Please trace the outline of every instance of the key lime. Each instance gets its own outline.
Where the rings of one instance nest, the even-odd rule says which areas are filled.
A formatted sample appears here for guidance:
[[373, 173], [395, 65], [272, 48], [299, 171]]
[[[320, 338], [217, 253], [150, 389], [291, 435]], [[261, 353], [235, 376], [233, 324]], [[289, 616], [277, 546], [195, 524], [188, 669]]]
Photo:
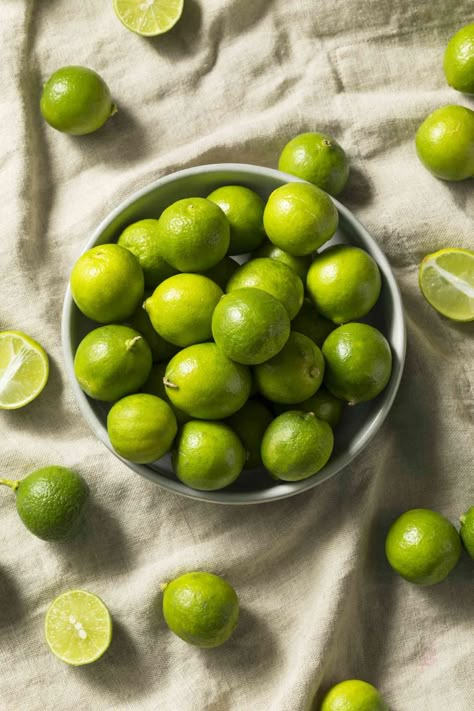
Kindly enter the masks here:
[[215, 282], [225, 291], [229, 280], [238, 269], [240, 264], [230, 257], [226, 256], [223, 260], [219, 262], [213, 267], [201, 273]]
[[330, 690], [325, 696], [322, 703], [320, 711], [389, 711], [388, 706], [376, 688], [367, 682], [359, 680], [346, 680], [334, 686]]
[[[178, 347], [168, 342], [159, 335], [153, 327], [149, 317], [141, 303], [131, 318], [127, 319], [126, 324], [140, 333], [144, 338], [148, 344], [152, 354], [152, 358], [154, 362], [169, 360], [179, 350]], [[148, 291], [147, 298], [152, 295]]]
[[299, 312], [292, 322], [292, 329], [305, 335], [313, 341], [317, 346], [321, 347], [324, 341], [327, 337], [336, 327], [331, 321], [318, 314], [313, 304], [309, 298], [306, 298]]
[[112, 638], [112, 620], [110, 614], [102, 600], [94, 594], [81, 590], [71, 590], [60, 595], [51, 604], [47, 612], [45, 622], [45, 633], [46, 641], [51, 651], [62, 661], [73, 666], [80, 666], [92, 663], [100, 658], [109, 648]]
[[277, 414], [293, 409], [314, 413], [320, 419], [325, 421], [334, 429], [340, 422], [343, 412], [344, 405], [342, 401], [335, 397], [321, 385], [316, 393], [300, 403], [289, 405], [283, 405], [278, 403], [274, 403], [274, 408]]
[[260, 289], [250, 288], [244, 288], [233, 291], [222, 298], [216, 306], [212, 319], [212, 335], [219, 348], [231, 359], [239, 363], [250, 365], [264, 362], [279, 352], [287, 341], [290, 333], [290, 320], [283, 304], [270, 294]]
[[167, 32], [173, 28], [180, 18], [183, 10], [184, 0], [114, 0], [114, 8], [116, 15], [120, 21], [126, 28], [139, 35], [149, 37], [160, 35]]
[[17, 331], [0, 331], [0, 409], [11, 410], [20, 408], [26, 405], [36, 398], [43, 390], [48, 380], [49, 372], [49, 362], [48, 357], [41, 345], [25, 334]]
[[161, 362], [153, 364], [150, 374], [141, 389], [141, 392], [154, 395], [169, 404], [173, 411], [179, 424], [183, 424], [191, 419], [189, 416], [174, 405], [169, 398], [163, 381], [167, 366], [167, 362]]
[[218, 205], [226, 215], [230, 225], [230, 243], [228, 251], [229, 255], [236, 255], [254, 251], [262, 243], [265, 238], [263, 223], [264, 202], [258, 194], [244, 186], [225, 186], [217, 189], [209, 195], [207, 199]]
[[239, 603], [237, 594], [231, 585], [221, 577], [207, 572], [191, 572], [180, 576], [171, 582], [163, 585], [163, 613], [166, 623], [172, 632], [188, 643], [203, 648], [211, 648], [219, 646], [229, 639], [237, 624], [239, 613]]
[[447, 46], [444, 57], [444, 71], [448, 84], [458, 91], [469, 94], [474, 94], [474, 24], [469, 24], [460, 29], [450, 40]]
[[292, 268], [304, 283], [306, 282], [306, 276], [311, 263], [311, 255], [301, 256], [296, 256], [289, 254], [270, 242], [267, 242], [254, 252], [254, 257], [261, 258], [267, 258], [274, 259], [283, 263]]
[[449, 181], [461, 181], [474, 176], [474, 111], [463, 106], [449, 105], [436, 110], [426, 118], [419, 128], [416, 137], [416, 150], [421, 161], [430, 172], [437, 177]]
[[160, 254], [159, 227], [159, 222], [155, 219], [144, 219], [129, 225], [121, 234], [118, 240], [118, 244], [131, 252], [137, 259], [143, 271], [146, 288], [153, 289], [166, 279], [176, 274], [176, 270], [167, 263]]
[[461, 554], [461, 541], [458, 533], [453, 525], [443, 515], [428, 509], [413, 509], [402, 514], [392, 525], [387, 535], [385, 546], [385, 550], [388, 561], [392, 568], [407, 581], [421, 585], [434, 585], [445, 579], [458, 562]]
[[266, 430], [273, 418], [273, 415], [266, 405], [258, 400], [254, 399], [248, 401], [239, 411], [230, 417], [228, 421], [231, 427], [236, 433], [244, 446], [246, 453], [246, 460], [245, 464], [246, 468], [253, 469], [262, 466], [261, 453], [261, 443]]
[[466, 322], [474, 320], [474, 251], [465, 249], [447, 248], [426, 256], [421, 262], [419, 270], [419, 284], [423, 295], [433, 308], [446, 317], [456, 321]]
[[472, 559], [474, 559], [474, 507], [471, 507], [460, 519], [461, 526], [460, 531], [460, 535], [465, 548]]
[[278, 168], [282, 171], [296, 176], [313, 184], [332, 195], [336, 195], [340, 193], [346, 184], [349, 173], [349, 162], [343, 149], [335, 139], [326, 134], [315, 132], [301, 134], [292, 139], [284, 148], [280, 156]]

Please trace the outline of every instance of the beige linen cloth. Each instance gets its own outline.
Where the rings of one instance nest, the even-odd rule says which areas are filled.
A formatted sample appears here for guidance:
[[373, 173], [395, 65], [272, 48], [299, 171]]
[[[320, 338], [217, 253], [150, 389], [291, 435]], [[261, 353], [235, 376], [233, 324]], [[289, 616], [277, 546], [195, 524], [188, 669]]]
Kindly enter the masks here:
[[[2, 42], [0, 123], [1, 137], [1, 327], [23, 330], [43, 343], [52, 360], [50, 382], [39, 399], [21, 411], [0, 413], [2, 474], [11, 478], [52, 463], [73, 467], [87, 479], [94, 499], [85, 531], [72, 543], [48, 544], [29, 535], [17, 517], [11, 492], [1, 490], [0, 561], [0, 711], [315, 711], [326, 688], [344, 678], [364, 678], [381, 689], [392, 711], [470, 711], [474, 708], [473, 654], [473, 566], [466, 556], [445, 583], [425, 590], [408, 584], [391, 572], [383, 555], [384, 536], [391, 521], [404, 510], [426, 505], [455, 520], [473, 501], [473, 326], [447, 322], [425, 303], [417, 287], [417, 264], [425, 254], [446, 246], [473, 247], [474, 183], [448, 184], [433, 179], [416, 158], [413, 139], [416, 127], [431, 110], [446, 103], [474, 104], [445, 85], [441, 52], [455, 29], [473, 20], [472, 0], [186, 0], [182, 22], [167, 36], [148, 41], [127, 31], [115, 18], [111, 0], [3, 0], [0, 7]], [[96, 440], [81, 417], [64, 373], [60, 340], [60, 313], [70, 268], [96, 224], [133, 191], [178, 168], [231, 160], [275, 167], [283, 144], [296, 133], [316, 129], [331, 132], [351, 156], [352, 178], [342, 200], [368, 228], [389, 258], [403, 292], [408, 332], [406, 371], [394, 407], [381, 431], [355, 463], [338, 476], [306, 494], [273, 504], [237, 508], [205, 504], [173, 495], [132, 473]], [[241, 622], [231, 642], [216, 651], [189, 647], [168, 631], [155, 606], [160, 582], [192, 568], [222, 573], [238, 590], [242, 605]], [[115, 620], [115, 637], [107, 656], [89, 668], [71, 669], [52, 657], [43, 640], [43, 623], [47, 606], [56, 595], [74, 586], [94, 591], [106, 601]], [[101, 132], [75, 139], [55, 132], [44, 124], [37, 109], [41, 84], [54, 69], [67, 64], [83, 64], [100, 71], [110, 86], [120, 111]]]

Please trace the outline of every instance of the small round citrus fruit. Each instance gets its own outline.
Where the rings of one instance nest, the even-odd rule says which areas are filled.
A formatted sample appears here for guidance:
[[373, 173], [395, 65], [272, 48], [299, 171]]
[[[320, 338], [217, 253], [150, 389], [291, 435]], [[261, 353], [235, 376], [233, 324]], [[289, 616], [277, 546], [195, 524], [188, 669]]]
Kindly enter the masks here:
[[[133, 315], [127, 319], [126, 324], [140, 333], [144, 337], [150, 348], [152, 354], [152, 358], [154, 362], [169, 360], [179, 350], [178, 347], [168, 342], [159, 335], [153, 327], [149, 317], [141, 303]], [[149, 292], [148, 297], [152, 295]]]
[[345, 680], [331, 688], [324, 698], [321, 707], [320, 711], [389, 711], [388, 706], [377, 689], [373, 685], [361, 680]]
[[159, 223], [157, 219], [143, 219], [128, 226], [121, 234], [117, 243], [121, 246], [127, 249], [135, 255], [143, 271], [146, 288], [153, 289], [166, 279], [176, 274], [176, 270], [167, 263], [160, 254]]
[[309, 298], [305, 298], [302, 306], [296, 317], [292, 320], [292, 329], [305, 335], [320, 347], [329, 334], [336, 328], [335, 324], [322, 316], [317, 312], [312, 302]]
[[458, 91], [469, 94], [474, 94], [474, 22], [461, 28], [450, 40], [447, 46], [444, 57], [444, 71], [448, 84]]
[[218, 205], [226, 215], [230, 225], [230, 242], [228, 254], [236, 255], [254, 251], [263, 241], [265, 237], [263, 222], [264, 203], [261, 197], [253, 191], [243, 186], [226, 186], [217, 189], [209, 195], [207, 199]]
[[216, 264], [216, 265], [205, 271], [202, 274], [215, 282], [225, 291], [228, 283], [230, 279], [240, 266], [239, 263], [230, 257], [226, 256], [225, 258]]
[[278, 168], [282, 171], [296, 176], [313, 184], [332, 195], [336, 195], [341, 192], [347, 181], [349, 173], [349, 164], [346, 154], [338, 142], [327, 134], [316, 132], [309, 132], [298, 135], [287, 143], [280, 156]]
[[474, 559], [474, 505], [460, 518], [461, 526], [460, 531], [460, 535], [465, 548], [471, 558]]
[[474, 111], [466, 107], [454, 105], [447, 105], [436, 110], [426, 118], [419, 128], [416, 137], [416, 147], [419, 158], [426, 168], [437, 177], [449, 181], [461, 181], [474, 176]]
[[274, 409], [278, 414], [293, 409], [314, 413], [318, 418], [325, 421], [334, 429], [340, 422], [343, 412], [344, 405], [342, 401], [334, 396], [322, 386], [321, 386], [316, 393], [300, 403], [289, 405], [274, 403]]
[[167, 362], [160, 362], [158, 363], [154, 363], [147, 379], [141, 389], [141, 392], [150, 394], [160, 398], [170, 405], [176, 417], [178, 424], [183, 424], [191, 419], [189, 416], [174, 405], [169, 398], [164, 383], [164, 379], [167, 366]]
[[258, 249], [254, 252], [254, 257], [259, 258], [270, 258], [279, 261], [293, 269], [303, 282], [304, 284], [306, 281], [306, 276], [312, 260], [311, 255], [301, 256], [295, 256], [284, 251], [270, 242], [266, 242]]
[[249, 399], [242, 408], [228, 419], [229, 424], [236, 433], [244, 446], [246, 454], [246, 458], [245, 467], [251, 469], [260, 467], [262, 463], [261, 456], [261, 444], [265, 431], [274, 417], [268, 407], [262, 402], [256, 399]]

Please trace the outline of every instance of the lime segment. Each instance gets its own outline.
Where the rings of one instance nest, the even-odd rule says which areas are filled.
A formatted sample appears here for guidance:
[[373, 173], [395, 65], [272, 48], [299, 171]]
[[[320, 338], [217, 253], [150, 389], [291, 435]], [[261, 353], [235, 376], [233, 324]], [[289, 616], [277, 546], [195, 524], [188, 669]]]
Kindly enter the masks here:
[[474, 320], [474, 251], [464, 249], [448, 248], [426, 256], [421, 262], [419, 272], [419, 282], [421, 291], [428, 302], [441, 314], [455, 321], [465, 322]]
[[175, 25], [182, 15], [183, 7], [183, 0], [114, 0], [114, 9], [117, 16], [124, 26], [128, 29], [142, 36], [154, 36], [162, 34], [168, 31]]
[[2, 331], [0, 335], [0, 409], [17, 409], [29, 403], [40, 394], [47, 382], [49, 373], [49, 364], [48, 357], [41, 345], [23, 333], [14, 331]]
[[46, 640], [52, 652], [65, 663], [75, 666], [79, 666], [91, 663], [100, 658], [109, 647], [112, 637], [112, 622], [110, 614], [102, 600], [92, 593], [79, 590], [73, 590], [64, 593], [55, 599], [50, 606], [47, 613], [45, 623], [45, 634]]

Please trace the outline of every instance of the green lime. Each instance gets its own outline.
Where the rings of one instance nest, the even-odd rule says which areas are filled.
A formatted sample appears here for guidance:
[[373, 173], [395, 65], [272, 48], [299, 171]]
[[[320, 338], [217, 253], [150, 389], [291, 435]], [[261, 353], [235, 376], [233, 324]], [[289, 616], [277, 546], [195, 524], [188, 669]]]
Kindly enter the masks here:
[[402, 514], [392, 525], [386, 537], [385, 550], [388, 561], [392, 568], [401, 576], [408, 581], [420, 585], [432, 585], [443, 581], [457, 564], [461, 554], [461, 539], [454, 526], [443, 515], [428, 509], [413, 509]]
[[160, 254], [159, 223], [157, 219], [143, 219], [128, 226], [121, 234], [118, 240], [118, 244], [131, 252], [137, 259], [143, 271], [146, 288], [154, 289], [159, 284], [166, 279], [176, 274], [176, 270], [167, 263]]
[[253, 469], [262, 466], [261, 453], [261, 443], [266, 430], [273, 418], [272, 414], [268, 407], [260, 401], [255, 400], [248, 400], [241, 409], [229, 418], [228, 422], [240, 439], [246, 451], [246, 468]]
[[378, 299], [381, 289], [381, 278], [379, 269], [373, 258], [365, 251], [357, 247], [342, 245], [336, 245], [325, 250], [316, 256], [309, 270], [307, 277], [307, 288], [318, 312], [327, 318], [338, 324], [345, 323], [358, 319], [366, 315], [373, 307]]
[[210, 194], [207, 199], [218, 205], [226, 215], [230, 225], [230, 245], [228, 251], [229, 255], [236, 255], [254, 251], [262, 243], [265, 238], [263, 223], [264, 202], [258, 194], [244, 186], [226, 186], [217, 189]]
[[312, 260], [311, 255], [301, 256], [294, 256], [282, 250], [270, 242], [266, 242], [258, 249], [254, 252], [254, 257], [263, 258], [269, 258], [283, 263], [290, 267], [300, 278], [305, 283], [306, 281], [306, 276]]
[[245, 288], [255, 288], [267, 292], [283, 303], [290, 319], [294, 318], [301, 307], [304, 297], [304, 287], [302, 281], [290, 267], [278, 261], [268, 258], [258, 258], [245, 263], [236, 272], [229, 281], [227, 288], [228, 292]]
[[315, 393], [321, 385], [323, 379], [325, 366], [321, 351], [315, 343], [302, 334], [292, 331], [285, 345], [277, 355], [263, 363], [255, 366], [254, 373], [260, 393], [270, 401], [290, 404], [302, 402]]
[[302, 306], [296, 317], [292, 320], [292, 328], [296, 331], [305, 335], [313, 341], [317, 346], [321, 347], [328, 335], [335, 329], [335, 325], [317, 312], [313, 304], [309, 298], [305, 298]]
[[167, 393], [173, 405], [194, 418], [213, 420], [228, 417], [241, 408], [249, 397], [251, 385], [251, 377], [249, 368], [230, 360], [218, 347], [214, 342], [194, 345], [182, 350], [172, 358], [167, 367], [164, 381]]
[[346, 184], [349, 173], [349, 162], [343, 149], [335, 139], [326, 134], [316, 132], [299, 134], [287, 143], [280, 156], [278, 168], [282, 171], [296, 176], [313, 184], [332, 195], [340, 193]]
[[230, 228], [228, 220], [222, 210], [212, 202], [203, 198], [188, 198], [177, 201], [164, 210], [159, 220], [160, 232], [160, 248], [166, 261], [181, 272], [203, 272], [218, 264], [225, 256], [229, 246], [230, 238]]
[[117, 110], [112, 100], [108, 86], [98, 73], [88, 68], [80, 66], [65, 66], [52, 74], [44, 86], [40, 102], [41, 113], [48, 124], [59, 131], [74, 135], [83, 135], [92, 133], [102, 127], [106, 122]]
[[423, 295], [433, 308], [446, 317], [456, 321], [466, 322], [474, 320], [474, 251], [465, 249], [447, 248], [426, 256], [422, 261], [419, 268], [419, 284]]
[[211, 648], [219, 646], [229, 639], [237, 624], [239, 613], [239, 603], [237, 594], [231, 585], [219, 576], [205, 572], [191, 572], [180, 576], [171, 582], [163, 585], [163, 613], [166, 623], [173, 633], [188, 643], [204, 648]]
[[151, 297], [146, 300], [144, 307], [150, 318], [152, 325], [162, 338], [175, 345], [184, 347], [197, 343], [212, 340], [212, 316], [215, 308], [223, 294], [222, 289], [210, 279], [199, 274], [190, 274], [178, 274], [167, 279], [158, 286]]
[[108, 325], [96, 329], [87, 334], [78, 347], [75, 355], [74, 364], [75, 375], [81, 387], [89, 397], [107, 402], [111, 402], [140, 389], [148, 377], [152, 363], [152, 357], [150, 348], [141, 334], [137, 331], [126, 326], [116, 325]]
[[[159, 335], [153, 327], [149, 317], [142, 304], [141, 304], [132, 316], [127, 320], [126, 324], [140, 333], [145, 339], [151, 350], [153, 361], [169, 360], [178, 351], [178, 347], [168, 342]], [[144, 295], [148, 297], [152, 295], [149, 293]]]
[[139, 393], [125, 397], [114, 404], [108, 414], [107, 421], [107, 428], [110, 441], [115, 451], [123, 458], [136, 463], [150, 463], [159, 459], [170, 450], [177, 431], [177, 423], [175, 415], [169, 404], [156, 396], [144, 393]]
[[71, 290], [73, 299], [81, 312], [91, 319], [100, 323], [107, 323], [124, 320], [131, 316], [143, 299], [144, 291], [144, 279], [143, 272], [137, 259], [131, 252], [116, 244], [105, 244], [93, 248], [81, 255], [74, 265], [71, 275]]
[[470, 24], [461, 28], [450, 40], [447, 46], [444, 57], [444, 71], [448, 84], [458, 91], [469, 94], [474, 94], [474, 24]]
[[71, 590], [62, 594], [55, 599], [48, 609], [45, 621], [45, 637], [50, 650], [62, 661], [73, 666], [80, 666], [92, 663], [100, 658], [109, 648], [112, 638], [112, 621], [109, 611], [101, 599], [94, 594], [81, 590]]
[[49, 359], [41, 345], [24, 333], [17, 331], [0, 331], [0, 409], [9, 410], [17, 409], [26, 405], [36, 398], [43, 390], [48, 380], [49, 374]]
[[262, 440], [261, 453], [263, 464], [274, 478], [285, 481], [297, 481], [305, 479], [319, 472], [325, 465], [331, 456], [334, 440], [332, 430], [328, 423], [317, 418], [314, 414], [295, 410], [291, 410], [280, 415], [273, 420], [267, 429]]
[[114, 8], [116, 16], [125, 27], [135, 33], [142, 36], [149, 37], [160, 35], [167, 32], [173, 28], [180, 18], [182, 14], [184, 4], [184, 0], [114, 0]]
[[264, 224], [266, 232], [271, 242], [285, 251], [296, 256], [308, 255], [318, 249], [335, 234], [338, 224], [338, 213], [336, 208], [328, 195], [317, 187], [306, 183], [289, 183], [278, 188], [270, 195], [264, 213]]
[[461, 526], [460, 531], [460, 535], [465, 548], [472, 559], [474, 559], [474, 507], [471, 507], [460, 519]]
[[173, 411], [179, 424], [183, 424], [191, 419], [188, 415], [175, 406], [173, 404], [169, 398], [163, 381], [167, 366], [167, 362], [161, 362], [157, 363], [154, 363], [148, 377], [140, 391], [160, 398], [169, 404]]
[[262, 363], [278, 353], [287, 341], [290, 333], [290, 320], [283, 304], [272, 295], [260, 289], [250, 288], [244, 288], [233, 291], [222, 298], [216, 306], [212, 319], [212, 334], [216, 343], [223, 352], [234, 361], [248, 365]]
[[16, 493], [16, 503], [17, 511], [23, 523], [29, 531], [39, 538], [46, 540], [59, 540], [67, 538], [76, 533], [82, 521], [84, 508], [90, 491], [83, 479], [72, 470], [59, 466], [49, 466], [35, 471], [19, 481], [0, 479], [0, 484], [8, 486]]
[[238, 478], [244, 466], [246, 457], [245, 450], [238, 436], [228, 425], [221, 422], [197, 420], [193, 420], [185, 424], [181, 429], [173, 449], [172, 460], [175, 473], [182, 482], [191, 488], [204, 491], [212, 491], [221, 489], [230, 485]]
[[343, 412], [344, 405], [342, 401], [334, 396], [322, 386], [316, 393], [300, 403], [289, 405], [274, 403], [275, 413], [280, 414], [291, 409], [295, 409], [306, 412], [311, 412], [316, 415], [319, 419], [325, 421], [334, 429], [340, 422]]
[[330, 690], [325, 696], [322, 703], [320, 711], [389, 711], [388, 706], [376, 688], [372, 685], [364, 681], [358, 680], [346, 680], [334, 686]]
[[202, 273], [202, 274], [215, 282], [225, 291], [229, 280], [238, 269], [240, 265], [233, 258], [226, 256], [223, 260], [219, 262], [214, 266]]
[[328, 390], [336, 397], [347, 402], [352, 405], [375, 398], [386, 386], [390, 379], [392, 368], [392, 356], [390, 347], [383, 334], [374, 327], [361, 323], [349, 323], [334, 330], [327, 338], [323, 345], [322, 350], [326, 363], [324, 382]]
[[474, 176], [474, 111], [466, 107], [454, 105], [447, 105], [436, 110], [426, 118], [419, 128], [416, 137], [416, 148], [418, 156], [426, 168], [437, 177], [449, 181], [460, 181]]

